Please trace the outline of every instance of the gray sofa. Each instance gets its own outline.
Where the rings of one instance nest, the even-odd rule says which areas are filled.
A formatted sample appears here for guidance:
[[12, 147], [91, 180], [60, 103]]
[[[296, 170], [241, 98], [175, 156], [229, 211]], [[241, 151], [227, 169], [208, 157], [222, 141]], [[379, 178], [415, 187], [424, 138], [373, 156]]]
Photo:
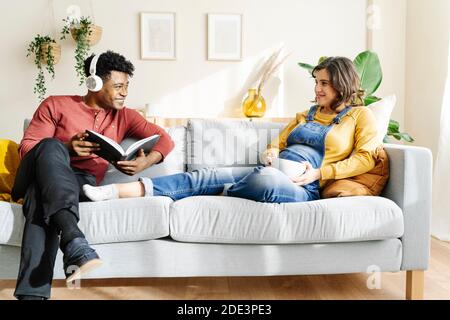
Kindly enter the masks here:
[[[381, 272], [407, 270], [406, 298], [422, 298], [423, 284], [423, 270], [427, 269], [429, 257], [431, 202], [431, 172], [432, 158], [429, 150], [419, 147], [385, 144], [390, 158], [391, 177], [381, 197], [354, 197], [327, 199], [302, 203], [269, 204], [222, 196], [197, 196], [175, 201], [167, 197], [137, 198], [80, 204], [81, 227], [90, 242], [104, 260], [103, 266], [89, 274], [88, 278], [231, 276], [299, 275]], [[152, 177], [212, 166], [256, 166], [259, 154], [285, 124], [241, 120], [237, 121], [191, 120], [186, 125], [167, 129], [176, 144], [174, 151], [160, 164], [146, 170], [141, 174]], [[24, 220], [20, 204], [0, 202], [0, 279], [13, 279], [17, 278], [22, 231]], [[128, 177], [110, 167], [103, 182], [136, 181], [136, 177]], [[55, 268], [55, 279], [63, 279], [62, 256], [59, 251]]]

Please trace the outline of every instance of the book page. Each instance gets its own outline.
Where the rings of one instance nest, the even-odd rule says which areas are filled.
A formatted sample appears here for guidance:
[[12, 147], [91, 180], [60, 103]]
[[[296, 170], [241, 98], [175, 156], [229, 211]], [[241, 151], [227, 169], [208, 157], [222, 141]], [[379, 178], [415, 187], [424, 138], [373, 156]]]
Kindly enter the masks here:
[[153, 147], [159, 139], [160, 135], [155, 135], [148, 137], [138, 141], [129, 146], [125, 153], [128, 159], [131, 155], [132, 155], [138, 151], [136, 150], [143, 148], [144, 152], [148, 153]]
[[100, 134], [94, 131], [88, 130], [89, 134], [92, 134], [103, 140], [109, 144], [113, 147], [119, 152], [120, 152], [122, 156], [126, 155], [122, 147], [116, 142], [110, 138]]

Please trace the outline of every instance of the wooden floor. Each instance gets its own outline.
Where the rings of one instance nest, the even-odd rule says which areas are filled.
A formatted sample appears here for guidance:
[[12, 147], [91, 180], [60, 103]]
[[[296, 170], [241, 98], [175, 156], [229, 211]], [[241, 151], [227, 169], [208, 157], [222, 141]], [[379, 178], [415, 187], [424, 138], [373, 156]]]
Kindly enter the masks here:
[[[68, 300], [75, 299], [170, 299], [174, 300], [181, 299], [383, 299], [388, 300], [405, 298], [405, 271], [396, 273], [381, 273], [381, 289], [368, 289], [367, 282], [369, 275], [364, 273], [356, 274], [305, 276], [247, 277], [231, 277], [171, 278], [125, 279], [83, 281], [81, 289], [67, 289], [63, 280], [55, 281], [52, 293], [52, 299]], [[450, 299], [450, 243], [440, 241], [432, 237], [431, 248], [430, 268], [425, 272], [425, 281], [424, 298], [432, 300], [437, 299]], [[12, 295], [14, 290], [15, 281], [0, 281], [0, 300], [7, 299], [13, 299]]]

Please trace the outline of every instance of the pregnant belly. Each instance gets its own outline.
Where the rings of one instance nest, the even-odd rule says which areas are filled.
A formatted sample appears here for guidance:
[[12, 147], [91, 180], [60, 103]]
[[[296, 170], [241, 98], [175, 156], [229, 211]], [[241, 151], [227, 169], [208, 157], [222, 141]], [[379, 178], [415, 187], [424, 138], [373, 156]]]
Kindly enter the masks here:
[[279, 157], [283, 159], [286, 159], [299, 162], [306, 161], [310, 162], [314, 168], [319, 168], [321, 165], [323, 159], [323, 155], [315, 149], [309, 146], [297, 144], [291, 145], [285, 149], [281, 150]]

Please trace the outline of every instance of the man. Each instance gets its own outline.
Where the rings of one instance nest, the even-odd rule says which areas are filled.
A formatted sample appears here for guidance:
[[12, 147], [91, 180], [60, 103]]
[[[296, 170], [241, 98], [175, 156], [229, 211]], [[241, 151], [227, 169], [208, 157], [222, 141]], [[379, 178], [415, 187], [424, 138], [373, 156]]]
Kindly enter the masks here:
[[97, 185], [103, 178], [108, 165], [107, 161], [93, 154], [100, 148], [97, 144], [85, 140], [87, 136], [84, 130], [89, 129], [107, 136], [120, 143], [125, 137], [134, 137], [140, 139], [156, 134], [160, 134], [160, 139], [149, 154], [145, 155], [142, 149], [134, 161], [119, 161], [114, 165], [120, 170], [129, 175], [133, 175], [161, 161], [173, 148], [173, 142], [163, 129], [148, 122], [134, 110], [124, 107], [124, 102], [128, 92], [129, 79], [133, 74], [134, 66], [121, 55], [111, 51], [90, 57], [85, 60], [86, 83], [89, 90], [85, 96], [52, 96], [44, 100], [37, 109], [20, 145], [21, 164], [18, 170], [11, 197], [16, 200], [24, 197], [23, 211], [26, 219], [22, 243], [20, 265], [16, 289], [14, 295], [19, 299], [49, 299], [54, 265], [58, 247], [63, 251], [64, 269], [68, 282], [79, 278], [88, 271], [101, 265], [101, 260], [95, 251], [88, 244], [83, 233], [76, 224], [79, 220], [78, 201], [88, 201], [81, 190], [84, 184]]

